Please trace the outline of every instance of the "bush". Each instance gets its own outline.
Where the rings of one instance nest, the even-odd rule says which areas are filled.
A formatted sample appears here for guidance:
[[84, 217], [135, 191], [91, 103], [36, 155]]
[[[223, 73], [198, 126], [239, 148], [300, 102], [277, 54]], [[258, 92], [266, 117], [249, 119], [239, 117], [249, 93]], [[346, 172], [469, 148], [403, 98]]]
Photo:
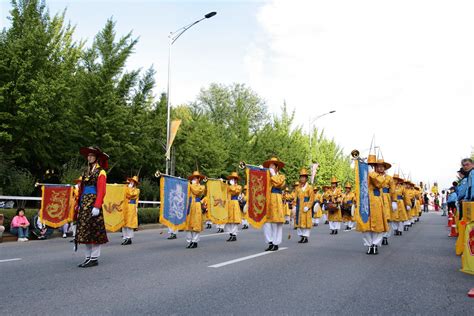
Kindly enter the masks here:
[[139, 187], [140, 189], [140, 199], [143, 200], [147, 200], [156, 201], [159, 195], [159, 187], [155, 182], [148, 178], [144, 178], [141, 182]]
[[159, 221], [159, 208], [139, 208], [138, 211], [138, 220], [140, 224], [147, 224], [158, 223]]
[[80, 162], [79, 159], [76, 158], [71, 160], [62, 166], [60, 172], [60, 177], [61, 183], [71, 184], [75, 182], [73, 181], [82, 175], [83, 170], [83, 163]]

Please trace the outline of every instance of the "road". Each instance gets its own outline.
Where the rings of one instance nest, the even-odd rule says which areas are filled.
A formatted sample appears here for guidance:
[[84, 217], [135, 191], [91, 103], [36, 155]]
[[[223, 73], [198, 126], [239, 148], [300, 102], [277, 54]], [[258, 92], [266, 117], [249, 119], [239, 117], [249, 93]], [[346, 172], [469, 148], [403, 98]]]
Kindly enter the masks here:
[[[111, 242], [103, 248], [99, 266], [87, 269], [76, 268], [82, 260], [82, 252], [73, 253], [71, 243], [61, 238], [23, 243], [12, 242], [0, 244], [0, 310], [3, 315], [35, 314], [112, 315], [140, 314], [212, 315], [298, 315], [315, 314], [330, 315], [369, 314], [474, 315], [474, 299], [467, 297], [467, 291], [474, 286], [474, 277], [459, 272], [460, 260], [454, 253], [454, 239], [447, 237], [446, 218], [435, 212], [423, 216], [421, 221], [402, 236], [392, 237], [389, 246], [383, 246], [378, 256], [366, 255], [361, 239], [361, 234], [354, 231], [330, 235], [328, 225], [322, 225], [314, 229], [309, 244], [298, 244], [296, 233], [285, 224], [282, 250], [261, 255], [265, 247], [262, 231], [250, 229], [241, 233], [237, 242], [226, 243], [227, 234], [214, 234], [215, 229], [205, 231], [197, 249], [185, 249], [184, 234], [176, 240], [167, 241], [162, 229], [147, 230], [136, 233], [133, 246], [121, 246], [120, 233], [109, 234]], [[249, 256], [246, 260], [228, 263]], [[292, 238], [286, 239], [290, 231]]]

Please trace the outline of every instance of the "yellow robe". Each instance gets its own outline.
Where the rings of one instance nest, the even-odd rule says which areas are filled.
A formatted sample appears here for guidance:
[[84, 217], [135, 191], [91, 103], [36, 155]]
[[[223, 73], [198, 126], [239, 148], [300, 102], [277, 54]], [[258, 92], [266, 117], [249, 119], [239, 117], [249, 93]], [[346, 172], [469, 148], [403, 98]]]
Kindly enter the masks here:
[[127, 186], [125, 191], [125, 195], [126, 199], [125, 200], [126, 204], [124, 210], [124, 227], [133, 228], [133, 229], [138, 227], [138, 202], [140, 190], [135, 187], [131, 188]]
[[206, 209], [206, 211], [204, 215], [204, 219], [207, 221], [211, 221], [210, 214], [209, 216], [210, 212], [209, 213], [208, 209], [209, 200], [206, 194], [201, 200], [201, 209]]
[[[342, 198], [342, 205], [348, 208], [352, 208], [352, 204], [353, 206], [355, 202], [355, 193], [351, 192], [347, 193], [343, 193]], [[354, 221], [354, 220], [353, 216], [347, 214], [343, 214], [342, 219], [345, 222]]]
[[314, 195], [314, 202], [319, 203], [319, 207], [317, 207], [316, 212], [315, 210], [313, 218], [321, 218], [323, 213], [322, 212], [321, 204], [322, 202], [322, 194], [318, 192], [315, 194]]
[[230, 197], [229, 199], [228, 214], [228, 219], [227, 223], [238, 224], [240, 224], [242, 220], [241, 215], [240, 207], [239, 203], [238, 198], [243, 188], [239, 185], [233, 184], [235, 185], [229, 185], [228, 188], [228, 193]]
[[[300, 185], [296, 191], [297, 200], [296, 202], [297, 214], [297, 218], [295, 222], [295, 227], [305, 229], [312, 229], [312, 209], [314, 198], [313, 189], [311, 185], [307, 184], [303, 189]], [[304, 212], [304, 208], [307, 207], [308, 211]]]
[[369, 195], [370, 213], [368, 223], [364, 223], [363, 225], [357, 225], [357, 231], [366, 232], [371, 232], [380, 233], [388, 231], [388, 226], [387, 221], [384, 215], [383, 205], [382, 190], [385, 179], [385, 176], [372, 171], [369, 175], [368, 183]]
[[412, 209], [408, 210], [407, 208], [407, 215], [409, 221], [413, 216], [414, 208], [413, 206], [412, 208], [412, 202], [414, 197], [413, 190], [409, 189], [410, 188], [405, 188], [404, 201], [406, 207], [408, 206]]
[[189, 198], [191, 202], [188, 206], [188, 212], [186, 220], [185, 231], [202, 232], [202, 222], [203, 218], [202, 215], [201, 202], [201, 198], [205, 191], [205, 186], [198, 184], [190, 184], [190, 196]]
[[392, 177], [388, 175], [385, 175], [385, 178], [381, 192], [383, 201], [383, 206], [385, 218], [389, 221], [391, 221], [391, 209], [392, 211], [391, 205], [392, 199], [391, 201], [390, 189], [394, 186], [392, 185], [393, 181]]
[[[340, 203], [342, 200], [342, 193], [341, 188], [337, 187], [334, 189], [330, 188], [329, 193], [329, 200], [333, 203]], [[328, 221], [339, 222], [343, 221], [342, 220], [342, 216], [341, 211], [339, 206], [337, 210], [338, 211], [330, 212], [328, 210]]]
[[270, 203], [269, 208], [266, 215], [266, 222], [271, 223], [285, 223], [284, 214], [284, 208], [282, 196], [282, 191], [285, 185], [286, 177], [282, 174], [277, 174], [271, 177], [271, 186], [273, 191], [270, 195]]
[[[321, 202], [325, 204], [326, 203], [329, 201], [330, 201], [330, 194], [329, 190], [325, 190], [327, 191], [324, 191], [321, 198]], [[322, 211], [322, 213], [327, 215], [328, 213], [327, 209], [326, 209]]]
[[391, 221], [398, 222], [402, 222], [407, 220], [407, 217], [406, 210], [403, 197], [404, 193], [404, 189], [403, 185], [399, 184], [395, 184], [391, 190], [392, 200], [396, 202], [397, 202], [397, 210], [391, 212]]
[[284, 194], [283, 192], [284, 211], [285, 209], [284, 215], [287, 216], [291, 216], [291, 211], [290, 204], [292, 200], [291, 195], [291, 193], [289, 193], [285, 192]]

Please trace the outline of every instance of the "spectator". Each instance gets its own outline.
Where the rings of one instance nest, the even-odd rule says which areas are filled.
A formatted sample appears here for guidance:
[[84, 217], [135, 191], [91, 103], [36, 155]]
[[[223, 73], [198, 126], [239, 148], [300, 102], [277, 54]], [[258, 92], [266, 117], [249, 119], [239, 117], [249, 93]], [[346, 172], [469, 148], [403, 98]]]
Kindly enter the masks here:
[[5, 231], [5, 227], [3, 226], [4, 220], [4, 215], [2, 214], [0, 214], [0, 241], [1, 243], [3, 239], [3, 232]]
[[32, 230], [33, 235], [39, 240], [43, 240], [46, 239], [51, 236], [53, 232], [53, 228], [48, 227], [43, 223], [42, 223], [39, 215], [40, 211], [38, 211], [37, 215], [34, 216], [32, 220], [33, 225]]
[[456, 211], [456, 203], [458, 199], [458, 198], [455, 187], [451, 187], [449, 190], [448, 198], [447, 200], [447, 204], [448, 210], [453, 212], [454, 214]]
[[30, 224], [28, 220], [25, 215], [25, 211], [24, 208], [18, 208], [16, 214], [16, 216], [12, 219], [11, 223], [10, 232], [11, 233], [18, 236], [18, 241], [21, 242], [28, 241], [29, 231], [29, 226]]
[[429, 200], [428, 193], [425, 192], [423, 198], [423, 210], [424, 212], [428, 212], [429, 210]]
[[440, 216], [446, 216], [447, 199], [447, 192], [444, 190], [443, 189], [441, 195], [441, 199], [443, 214]]

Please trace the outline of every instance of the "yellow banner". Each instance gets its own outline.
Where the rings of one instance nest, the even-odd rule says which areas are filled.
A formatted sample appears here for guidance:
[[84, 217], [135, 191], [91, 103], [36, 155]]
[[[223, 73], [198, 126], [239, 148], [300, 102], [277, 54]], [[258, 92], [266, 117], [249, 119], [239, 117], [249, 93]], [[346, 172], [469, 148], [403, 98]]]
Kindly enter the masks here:
[[180, 125], [182, 121], [180, 120], [173, 120], [170, 125], [170, 133], [169, 138], [170, 136], [169, 142], [166, 153], [166, 157], [169, 161], [170, 158], [171, 152], [171, 147], [174, 140], [178, 131]]
[[126, 185], [122, 184], [107, 184], [106, 190], [106, 194], [104, 199], [103, 208], [103, 212], [104, 216], [105, 226], [108, 231], [115, 232], [119, 230], [123, 227], [124, 223], [124, 217], [125, 197], [125, 193]]
[[228, 199], [227, 184], [222, 181], [218, 180], [207, 180], [207, 195], [209, 203], [208, 206], [209, 217], [214, 224], [226, 224], [228, 219]]

